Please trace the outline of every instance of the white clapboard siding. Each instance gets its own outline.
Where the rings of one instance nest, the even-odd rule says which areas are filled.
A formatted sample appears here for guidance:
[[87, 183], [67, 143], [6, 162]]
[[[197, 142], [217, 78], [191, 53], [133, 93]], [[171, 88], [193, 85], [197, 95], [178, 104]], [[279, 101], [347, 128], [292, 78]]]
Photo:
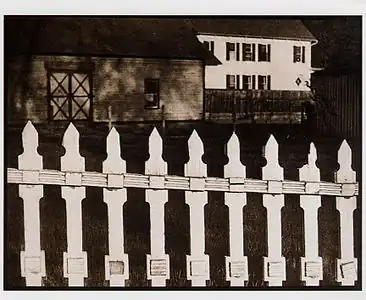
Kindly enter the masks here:
[[104, 188], [103, 193], [104, 201], [107, 205], [108, 209], [109, 255], [105, 255], [105, 278], [110, 281], [110, 286], [125, 286], [125, 280], [129, 279], [129, 265], [128, 256], [124, 251], [124, 237], [123, 214], [123, 204], [127, 201], [126, 188], [123, 188], [123, 174], [126, 173], [126, 163], [121, 157], [120, 139], [118, 133], [114, 127], [113, 127], [107, 137], [107, 157], [103, 164], [103, 173], [107, 174], [108, 186], [119, 186], [122, 188]]
[[[237, 188], [231, 192], [225, 192], [225, 203], [229, 209], [229, 226], [230, 248], [230, 256], [225, 257], [226, 269], [226, 280], [230, 281], [230, 286], [244, 286], [246, 281], [248, 280], [248, 265], [247, 258], [244, 254], [243, 227], [243, 209], [247, 202], [246, 193], [242, 192], [243, 188], [243, 184], [237, 186]], [[227, 145], [228, 164], [224, 168], [224, 177], [229, 179], [240, 178], [245, 178], [246, 174], [245, 166], [243, 166], [240, 160], [240, 147], [239, 140], [236, 134], [234, 132]]]
[[[42, 277], [46, 276], [45, 261], [45, 253], [40, 248], [40, 219], [39, 202], [43, 195], [43, 185], [25, 185], [21, 184], [19, 187], [19, 196], [23, 199], [24, 211], [24, 229], [25, 251], [21, 251], [21, 275], [26, 278], [26, 286], [42, 286]], [[22, 133], [22, 139], [24, 151], [18, 158], [19, 169], [24, 171], [23, 176], [26, 181], [36, 184], [38, 183], [38, 175], [36, 171], [42, 170], [43, 167], [42, 158], [37, 152], [38, 142], [38, 133], [29, 120]]]
[[336, 206], [340, 214], [340, 238], [341, 258], [337, 260], [337, 280], [343, 285], [354, 285], [357, 278], [357, 260], [354, 256], [354, 240], [353, 217], [353, 213], [356, 208], [356, 197], [350, 195], [353, 195], [356, 181], [356, 174], [352, 169], [352, 152], [346, 140], [344, 140], [338, 152], [338, 162], [340, 166], [339, 170], [336, 172], [335, 177], [337, 183], [344, 183], [342, 192], [346, 197], [336, 197]]
[[167, 173], [167, 163], [162, 159], [163, 147], [163, 142], [156, 128], [154, 128], [149, 139], [149, 150], [150, 158], [145, 164], [145, 174], [150, 176], [150, 188], [146, 190], [146, 200], [149, 204], [150, 208], [151, 238], [151, 255], [147, 255], [147, 276], [153, 286], [166, 286], [166, 280], [170, 278], [169, 265], [169, 256], [165, 254], [165, 231], [164, 224], [165, 218], [164, 214], [165, 204], [168, 200], [168, 191], [160, 189], [164, 187], [164, 177]]
[[[305, 257], [301, 257], [301, 280], [306, 282], [306, 286], [315, 286], [319, 285], [319, 281], [323, 279], [323, 266], [322, 259], [318, 254], [318, 210], [321, 205], [321, 196], [315, 195], [300, 195], [300, 205], [304, 211]], [[310, 152], [308, 156], [308, 164], [304, 165], [299, 171], [299, 179], [306, 182], [306, 190], [315, 194], [319, 192], [320, 188], [320, 171], [316, 166], [317, 155], [315, 146], [312, 142], [310, 145]]]
[[190, 210], [190, 227], [191, 249], [191, 255], [187, 255], [187, 279], [191, 281], [192, 286], [206, 286], [206, 280], [210, 280], [209, 256], [205, 254], [205, 237], [204, 214], [204, 207], [207, 203], [207, 193], [204, 189], [205, 182], [203, 177], [207, 177], [207, 169], [205, 164], [203, 163], [202, 158], [204, 151], [203, 143], [195, 130], [194, 130], [188, 141], [189, 159], [185, 166], [185, 176], [193, 176], [190, 179], [190, 191], [185, 191], [185, 198]]
[[281, 209], [284, 205], [284, 196], [282, 193], [282, 182], [284, 178], [283, 169], [279, 164], [278, 159], [278, 144], [273, 135], [271, 135], [265, 147], [265, 157], [267, 161], [266, 166], [262, 168], [262, 176], [263, 180], [274, 180], [268, 183], [269, 192], [274, 194], [267, 194], [263, 195], [263, 204], [267, 210], [267, 223], [268, 257], [264, 257], [264, 280], [267, 281], [270, 286], [281, 286], [282, 282], [286, 280], [286, 270], [285, 259], [282, 255], [282, 244], [281, 221]]
[[79, 155], [79, 134], [74, 125], [71, 122], [64, 134], [62, 146], [65, 148], [65, 155], [61, 157], [61, 171], [66, 171], [66, 182], [74, 186], [61, 186], [61, 192], [62, 198], [65, 199], [66, 205], [67, 231], [67, 252], [64, 252], [64, 275], [68, 280], [69, 286], [84, 286], [84, 278], [88, 277], [87, 262], [87, 253], [82, 250], [82, 201], [85, 197], [85, 187], [81, 187], [81, 172], [85, 172], [85, 159]]

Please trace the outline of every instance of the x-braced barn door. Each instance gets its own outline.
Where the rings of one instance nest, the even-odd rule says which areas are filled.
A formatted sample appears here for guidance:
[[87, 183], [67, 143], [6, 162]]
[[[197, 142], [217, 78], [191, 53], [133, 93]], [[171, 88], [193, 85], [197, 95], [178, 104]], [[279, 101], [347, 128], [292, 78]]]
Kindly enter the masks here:
[[49, 116], [51, 120], [85, 120], [90, 118], [91, 114], [90, 110], [91, 106], [91, 84], [90, 75], [85, 73], [65, 72], [50, 72], [48, 77], [49, 91], [49, 105], [50, 107]]

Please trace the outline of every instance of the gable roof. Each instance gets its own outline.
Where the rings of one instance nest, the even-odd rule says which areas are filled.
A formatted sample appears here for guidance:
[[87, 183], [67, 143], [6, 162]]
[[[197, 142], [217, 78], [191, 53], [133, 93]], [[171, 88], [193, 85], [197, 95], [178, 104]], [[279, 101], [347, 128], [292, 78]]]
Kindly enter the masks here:
[[260, 19], [251, 17], [235, 18], [223, 18], [194, 18], [190, 19], [190, 23], [197, 32], [202, 34], [225, 35], [239, 36], [256, 37], [276, 38], [285, 39], [308, 40], [317, 40], [308, 29], [304, 26], [300, 20], [290, 19], [286, 18], [276, 19], [264, 18]]
[[194, 59], [204, 60], [207, 64], [220, 64], [217, 58], [212, 55], [198, 40], [196, 36], [182, 19], [154, 18], [99, 17], [95, 16], [82, 17], [78, 16], [7, 16], [4, 21], [5, 37], [5, 50], [7, 54], [42, 54], [108, 56], [150, 57], [161, 58]]

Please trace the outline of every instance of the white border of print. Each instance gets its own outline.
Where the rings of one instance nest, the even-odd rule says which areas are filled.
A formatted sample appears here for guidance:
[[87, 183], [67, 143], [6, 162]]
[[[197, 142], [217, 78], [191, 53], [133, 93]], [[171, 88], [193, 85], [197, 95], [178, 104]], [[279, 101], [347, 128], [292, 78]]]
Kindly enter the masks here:
[[[32, 1], [11, 0], [1, 2], [2, 15], [7, 14], [103, 14], [146, 15], [150, 14], [160, 15], [164, 14], [171, 15], [175, 14], [186, 15], [201, 15], [205, 14], [216, 15], [260, 14], [279, 15], [324, 15], [328, 14], [351, 15], [359, 15], [366, 11], [366, 2], [362, 0], [327, 0], [323, 1], [315, 0], [276, 0], [237, 1], [227, 0], [223, 1], [203, 0], [199, 1], [193, 0], [178, 1], [166, 0], [123, 1], [119, 0], [88, 1], [82, 0]], [[35, 299], [40, 300], [47, 299], [65, 299], [65, 295], [70, 299], [86, 299], [90, 300], [103, 298], [107, 292], [110, 299], [139, 299], [147, 296], [159, 300], [171, 299], [172, 295], [177, 300], [184, 299], [188, 296], [192, 299], [207, 298], [212, 300], [217, 299], [236, 299], [243, 298], [250, 299], [254, 298], [261, 299], [307, 299], [309, 296], [319, 298], [321, 297], [334, 300], [339, 299], [366, 299], [366, 279], [363, 277], [363, 292], [353, 291], [307, 291], [303, 292], [297, 291], [292, 292], [286, 291], [219, 291], [189, 291], [185, 292], [177, 291], [125, 291], [121, 292], [111, 291], [91, 291], [87, 292], [81, 291], [70, 291], [56, 292], [48, 291], [31, 292], [20, 291], [16, 292], [10, 291], [2, 292], [1, 298], [10, 300], [15, 299]], [[3, 261], [3, 219], [0, 223], [1, 259]], [[366, 257], [365, 253], [366, 247], [363, 245], [363, 269], [365, 270]], [[0, 275], [0, 286], [3, 291], [3, 269]], [[0, 125], [0, 134], [3, 138], [4, 128], [1, 120]], [[0, 139], [1, 158], [3, 157], [3, 139]], [[2, 117], [4, 100], [0, 102], [0, 111]], [[3, 38], [2, 36], [0, 51], [3, 58]], [[3, 203], [0, 207], [0, 215], [4, 217]], [[3, 100], [3, 79], [0, 83], [2, 99]], [[364, 221], [363, 228], [363, 242], [366, 231]], [[3, 21], [2, 19], [0, 35], [3, 35]], [[1, 159], [1, 168], [3, 173], [4, 161]], [[2, 200], [4, 190], [2, 186], [0, 190]], [[366, 54], [366, 48], [364, 43], [362, 52]], [[363, 20], [363, 32], [365, 33], [365, 20]], [[365, 105], [363, 105], [363, 116], [365, 112]]]

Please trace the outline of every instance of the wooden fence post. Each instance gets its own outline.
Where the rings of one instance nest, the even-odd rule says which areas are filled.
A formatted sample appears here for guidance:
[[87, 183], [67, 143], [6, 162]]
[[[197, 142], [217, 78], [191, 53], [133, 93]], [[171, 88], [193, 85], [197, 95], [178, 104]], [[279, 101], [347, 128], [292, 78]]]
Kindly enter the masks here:
[[352, 162], [352, 152], [346, 140], [344, 140], [338, 152], [338, 162], [340, 166], [339, 170], [335, 174], [336, 183], [343, 183], [342, 193], [345, 197], [336, 197], [336, 202], [337, 210], [339, 210], [340, 216], [340, 238], [341, 258], [337, 260], [337, 281], [344, 285], [354, 285], [357, 280], [357, 260], [354, 256], [354, 240], [353, 217], [353, 212], [356, 208], [356, 196], [350, 196], [354, 194], [356, 179], [356, 173], [353, 171], [351, 166]]
[[263, 195], [263, 204], [267, 210], [267, 222], [268, 228], [267, 232], [268, 248], [268, 257], [264, 257], [264, 280], [268, 282], [270, 286], [282, 286], [282, 281], [286, 281], [286, 268], [285, 259], [282, 255], [282, 244], [281, 221], [281, 209], [284, 205], [284, 196], [282, 193], [282, 182], [284, 178], [283, 169], [278, 162], [278, 144], [273, 135], [271, 135], [265, 147], [265, 157], [267, 161], [267, 165], [262, 170], [263, 180], [268, 180], [268, 189], [271, 194], [267, 194]]
[[84, 286], [84, 278], [88, 277], [87, 253], [82, 250], [82, 201], [85, 197], [85, 187], [81, 187], [81, 173], [85, 171], [85, 159], [79, 155], [79, 134], [74, 125], [71, 122], [64, 135], [62, 144], [66, 151], [64, 156], [61, 157], [61, 171], [66, 171], [66, 183], [73, 186], [61, 186], [61, 193], [62, 197], [66, 202], [67, 228], [67, 252], [64, 252], [64, 276], [69, 280], [69, 286]]
[[107, 183], [109, 188], [104, 188], [103, 193], [104, 201], [108, 207], [109, 254], [105, 256], [105, 279], [110, 281], [110, 286], [125, 286], [125, 280], [129, 278], [129, 265], [128, 256], [124, 251], [124, 237], [123, 214], [123, 204], [127, 201], [126, 188], [123, 188], [123, 173], [126, 173], [126, 163], [121, 157], [120, 143], [119, 134], [113, 126], [107, 138], [107, 157], [103, 164], [103, 173], [107, 174]]
[[210, 280], [209, 260], [209, 256], [205, 254], [205, 237], [204, 214], [204, 207], [207, 203], [207, 193], [204, 189], [205, 183], [205, 178], [207, 175], [206, 165], [202, 162], [202, 156], [204, 152], [203, 144], [196, 131], [194, 130], [188, 141], [189, 156], [190, 158], [185, 167], [185, 176], [191, 176], [190, 181], [190, 191], [185, 192], [186, 203], [189, 205], [190, 211], [190, 226], [191, 248], [191, 255], [187, 255], [187, 279], [192, 281], [192, 286], [206, 286], [206, 280]]
[[149, 175], [149, 189], [146, 189], [146, 200], [150, 206], [151, 236], [151, 255], [147, 255], [147, 278], [152, 281], [152, 286], [166, 286], [166, 280], [170, 278], [169, 263], [169, 255], [165, 255], [165, 232], [164, 223], [165, 219], [164, 214], [165, 204], [168, 200], [168, 190], [163, 190], [165, 177], [163, 176], [167, 174], [167, 163], [162, 159], [163, 146], [163, 142], [156, 128], [154, 128], [149, 139], [149, 148], [150, 158], [145, 164], [145, 174]]
[[[323, 266], [322, 259], [318, 254], [318, 210], [321, 205], [321, 196], [315, 195], [300, 195], [300, 205], [304, 211], [305, 257], [301, 257], [301, 280], [306, 282], [306, 286], [315, 286], [319, 285], [319, 281], [323, 279]], [[299, 179], [306, 182], [306, 187], [305, 185], [306, 192], [310, 192], [315, 194], [319, 192], [320, 188], [320, 172], [316, 165], [317, 154], [316, 153], [316, 148], [312, 142], [310, 145], [310, 152], [308, 156], [308, 164], [304, 165], [299, 171]]]
[[[231, 286], [243, 286], [248, 279], [248, 265], [247, 258], [244, 254], [243, 227], [243, 209], [246, 204], [247, 200], [246, 194], [243, 190], [244, 185], [238, 185], [237, 188], [225, 193], [225, 204], [229, 207], [230, 249], [230, 256], [225, 256], [226, 268], [226, 280], [230, 281]], [[236, 134], [234, 132], [227, 145], [227, 153], [229, 160], [228, 164], [224, 168], [224, 177], [232, 181], [238, 178], [245, 178], [246, 174], [246, 168], [242, 164], [240, 160], [240, 147], [239, 140]]]
[[40, 200], [43, 196], [43, 185], [37, 185], [39, 180], [38, 171], [41, 170], [43, 165], [42, 158], [37, 152], [38, 142], [38, 133], [29, 120], [22, 133], [22, 137], [24, 152], [18, 158], [19, 170], [23, 170], [23, 179], [31, 184], [19, 184], [19, 196], [23, 199], [24, 209], [24, 228], [25, 250], [20, 252], [21, 276], [26, 278], [26, 286], [42, 286], [42, 277], [46, 277], [45, 256], [45, 252], [40, 249], [40, 217], [39, 204]]

